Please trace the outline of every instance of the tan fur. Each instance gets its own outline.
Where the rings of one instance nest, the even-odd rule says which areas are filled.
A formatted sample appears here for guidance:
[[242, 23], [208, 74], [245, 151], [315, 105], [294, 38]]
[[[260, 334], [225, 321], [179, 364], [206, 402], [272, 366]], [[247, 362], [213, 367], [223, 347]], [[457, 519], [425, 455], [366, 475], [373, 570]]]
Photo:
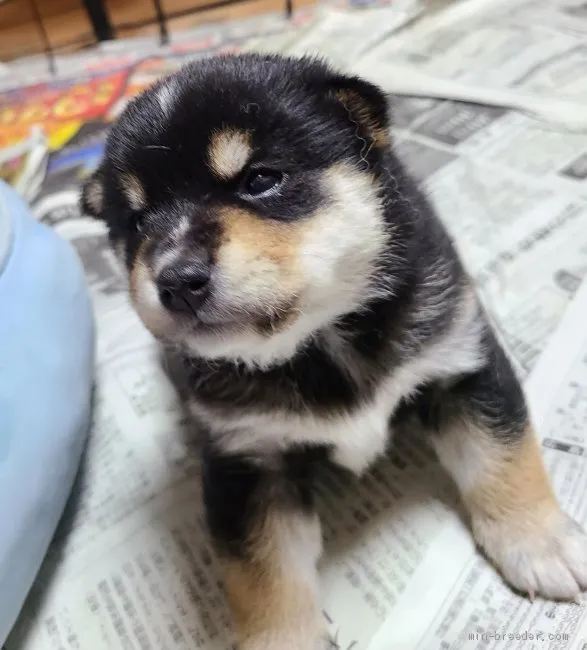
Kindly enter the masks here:
[[534, 535], [545, 520], [557, 507], [541, 456], [538, 444], [532, 429], [528, 426], [523, 438], [519, 443], [508, 445], [487, 444], [488, 450], [486, 467], [477, 484], [462, 496], [472, 513], [494, 520], [515, 515], [517, 520], [517, 530], [519, 535]]
[[369, 106], [361, 96], [349, 90], [338, 90], [335, 94], [336, 98], [343, 104], [349, 113], [352, 119], [362, 125], [372, 140], [374, 145], [379, 148], [384, 148], [390, 145], [390, 141], [389, 130], [381, 125], [374, 117]]
[[94, 216], [98, 216], [102, 212], [104, 203], [104, 189], [102, 183], [96, 178], [92, 178], [87, 184], [84, 190], [84, 197], [87, 204], [90, 208]]
[[302, 223], [281, 223], [260, 218], [244, 210], [233, 208], [223, 208], [220, 214], [221, 227], [223, 234], [218, 253], [218, 261], [230, 291], [249, 296], [248, 300], [249, 304], [259, 303], [259, 307], [265, 312], [268, 305], [273, 308], [271, 318], [259, 323], [259, 330], [272, 331], [290, 320], [295, 311], [297, 298], [302, 286], [302, 279], [298, 261], [303, 229]]
[[149, 269], [142, 260], [137, 260], [133, 265], [129, 279], [129, 289], [131, 300], [135, 303], [140, 290], [140, 286], [145, 280], [152, 281], [152, 277]]
[[121, 189], [126, 198], [127, 199], [132, 210], [138, 211], [143, 209], [146, 207], [147, 201], [145, 190], [140, 180], [133, 174], [126, 173], [120, 176], [119, 181]]
[[272, 629], [278, 635], [302, 633], [305, 626], [319, 626], [320, 622], [316, 610], [315, 594], [291, 575], [283, 575], [281, 569], [271, 557], [267, 557], [265, 562], [256, 562], [249, 565], [242, 562], [223, 560], [222, 564], [225, 587], [230, 607], [235, 620], [237, 635], [241, 644], [245, 644], [265, 635], [269, 636]]
[[[291, 521], [284, 513], [269, 513], [250, 537], [246, 560], [220, 558], [228, 601], [234, 618], [238, 640], [244, 650], [315, 650], [324, 635], [324, 626], [317, 603], [315, 567], [317, 520], [296, 515]], [[301, 536], [296, 534], [294, 527], [304, 530]]]
[[442, 462], [452, 475], [460, 490], [463, 499], [473, 519], [497, 520], [513, 516], [517, 518], [519, 534], [531, 534], [533, 526], [539, 526], [544, 517], [557, 507], [533, 430], [528, 424], [520, 440], [507, 443], [496, 439], [495, 435], [485, 429], [478, 423], [468, 421], [463, 418], [454, 422], [434, 443]]
[[135, 300], [139, 289], [139, 284], [141, 281], [141, 274], [144, 273], [149, 280], [153, 281], [153, 274], [147, 262], [147, 252], [150, 246], [150, 240], [147, 236], [141, 243], [135, 255], [129, 277], [129, 287], [131, 299]]
[[562, 511], [555, 500], [541, 456], [539, 446], [531, 426], [527, 424], [522, 436], [516, 441], [499, 440], [498, 433], [489, 432], [480, 422], [472, 422], [462, 418], [434, 438], [440, 459], [451, 473], [460, 490], [471, 517], [472, 530], [476, 541], [509, 584], [532, 598], [537, 594], [553, 599], [576, 600], [581, 589], [587, 588], [587, 547], [584, 531]]
[[238, 243], [255, 257], [263, 256], [282, 266], [290, 267], [295, 263], [301, 238], [302, 229], [301, 222], [284, 223], [261, 218], [252, 213], [236, 208], [224, 208], [221, 212], [221, 221], [226, 243]]
[[244, 167], [252, 155], [252, 150], [250, 133], [232, 128], [227, 128], [221, 131], [217, 131], [212, 134], [208, 148], [208, 163], [210, 168], [215, 175], [225, 180], [229, 180], [235, 177]]

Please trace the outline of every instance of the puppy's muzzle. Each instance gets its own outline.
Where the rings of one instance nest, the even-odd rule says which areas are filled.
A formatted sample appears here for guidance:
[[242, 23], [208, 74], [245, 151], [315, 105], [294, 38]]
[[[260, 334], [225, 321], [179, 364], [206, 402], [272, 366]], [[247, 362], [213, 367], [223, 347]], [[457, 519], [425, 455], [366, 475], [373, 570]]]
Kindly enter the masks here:
[[191, 314], [195, 315], [210, 293], [211, 264], [207, 256], [203, 255], [178, 260], [163, 269], [157, 277], [157, 286], [160, 302], [170, 312]]

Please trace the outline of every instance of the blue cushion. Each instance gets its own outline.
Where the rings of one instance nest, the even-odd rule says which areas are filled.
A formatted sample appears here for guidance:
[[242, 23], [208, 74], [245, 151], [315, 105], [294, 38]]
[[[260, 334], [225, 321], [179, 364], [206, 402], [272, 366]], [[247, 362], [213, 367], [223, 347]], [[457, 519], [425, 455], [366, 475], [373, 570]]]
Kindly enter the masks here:
[[90, 421], [94, 358], [94, 329], [91, 304], [81, 264], [72, 247], [49, 228], [36, 222], [15, 192], [0, 182], [0, 596], [0, 646], [5, 641], [36, 575], [62, 512], [78, 468]]

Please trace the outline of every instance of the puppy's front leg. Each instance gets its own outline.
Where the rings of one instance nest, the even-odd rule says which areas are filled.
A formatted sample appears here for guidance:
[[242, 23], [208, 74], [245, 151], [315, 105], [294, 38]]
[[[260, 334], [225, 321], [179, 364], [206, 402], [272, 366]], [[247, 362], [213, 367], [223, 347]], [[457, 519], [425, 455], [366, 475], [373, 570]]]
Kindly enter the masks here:
[[222, 569], [226, 591], [241, 650], [323, 650], [328, 647], [324, 622], [317, 601], [317, 576], [316, 563], [321, 551], [321, 534], [319, 522], [313, 507], [308, 475], [296, 475], [288, 469], [290, 458], [269, 461], [275, 466], [269, 467], [263, 461], [235, 455], [226, 455], [209, 449], [205, 459], [204, 492], [209, 524]]
[[540, 449], [529, 420], [522, 391], [504, 354], [495, 342], [491, 345], [488, 363], [476, 373], [468, 376], [438, 396], [441, 414], [433, 441], [441, 461], [452, 475], [460, 490], [471, 517], [472, 528], [477, 542], [511, 585], [532, 597], [536, 594], [555, 599], [577, 599], [580, 591], [587, 588], [587, 537], [581, 528], [560, 509], [553, 494], [541, 456]]

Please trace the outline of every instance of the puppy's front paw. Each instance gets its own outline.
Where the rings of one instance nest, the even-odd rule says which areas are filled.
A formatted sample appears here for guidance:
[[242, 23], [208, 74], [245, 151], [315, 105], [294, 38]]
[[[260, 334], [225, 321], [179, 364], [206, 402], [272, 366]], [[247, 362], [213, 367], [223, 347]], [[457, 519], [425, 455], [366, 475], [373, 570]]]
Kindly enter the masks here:
[[557, 600], [579, 600], [581, 591], [587, 589], [587, 536], [580, 526], [559, 509], [544, 516], [534, 512], [522, 513], [517, 517], [513, 515], [498, 520], [478, 519], [472, 523], [476, 540], [500, 571], [507, 582], [516, 589], [529, 595], [532, 600], [535, 595]]

